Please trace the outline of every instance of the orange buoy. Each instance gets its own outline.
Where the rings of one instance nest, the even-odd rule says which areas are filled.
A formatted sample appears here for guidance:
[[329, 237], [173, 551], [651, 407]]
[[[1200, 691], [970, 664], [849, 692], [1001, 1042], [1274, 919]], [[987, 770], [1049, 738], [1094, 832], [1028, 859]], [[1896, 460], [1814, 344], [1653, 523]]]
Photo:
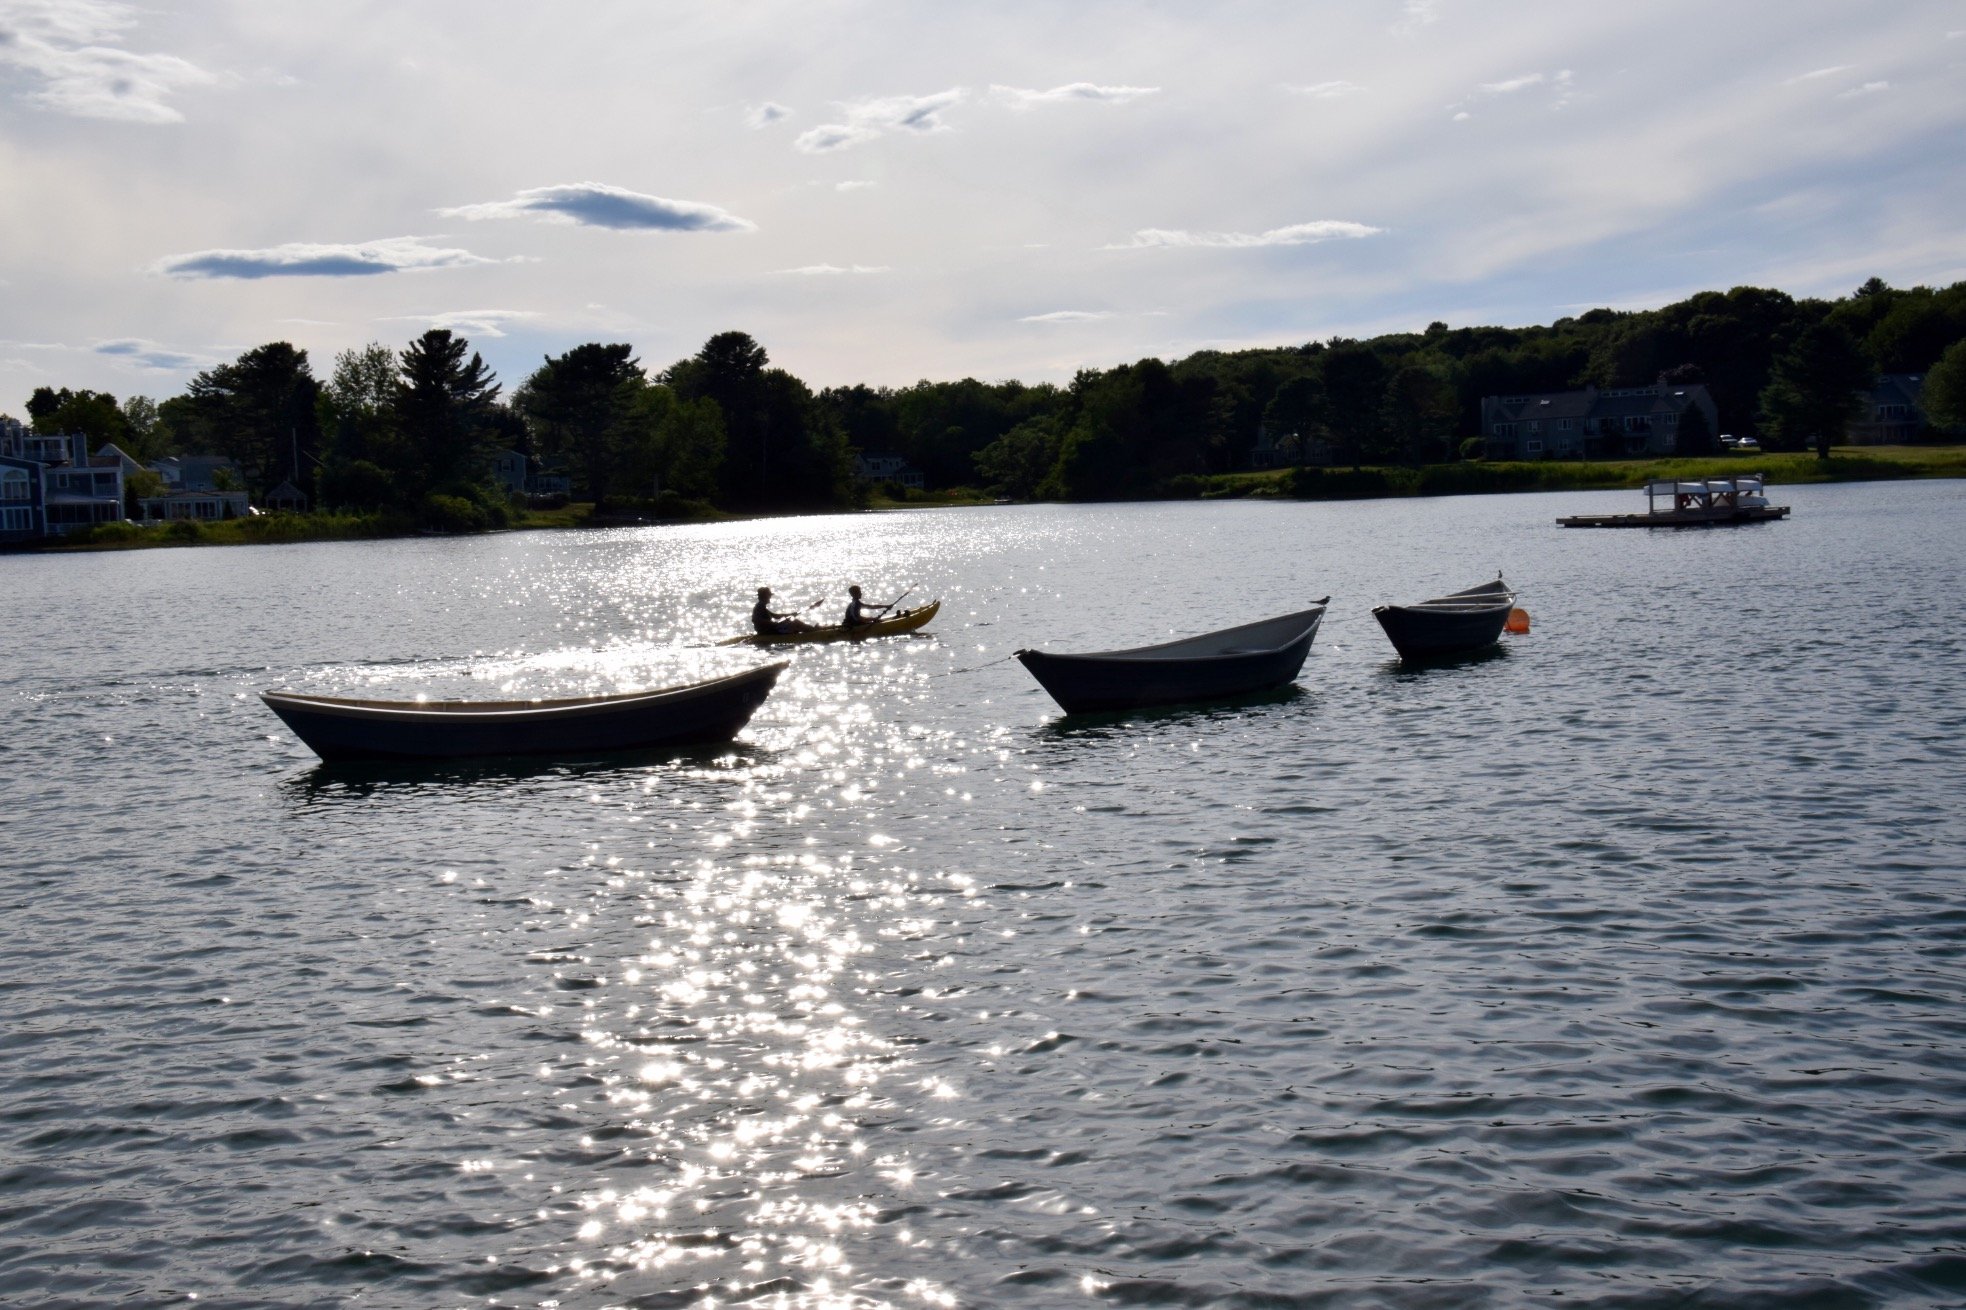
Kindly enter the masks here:
[[1530, 616], [1527, 611], [1520, 608], [1511, 608], [1504, 629], [1510, 634], [1528, 634], [1531, 630], [1531, 623]]

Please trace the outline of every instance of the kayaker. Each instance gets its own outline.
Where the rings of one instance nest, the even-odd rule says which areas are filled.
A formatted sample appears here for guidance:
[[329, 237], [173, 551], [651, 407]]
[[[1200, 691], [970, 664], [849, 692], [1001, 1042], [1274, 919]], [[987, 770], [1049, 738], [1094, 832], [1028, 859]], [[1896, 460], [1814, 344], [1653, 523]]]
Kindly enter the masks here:
[[811, 626], [791, 613], [778, 613], [771, 610], [769, 603], [773, 594], [769, 587], [758, 587], [757, 600], [752, 612], [752, 620], [757, 633], [763, 635], [786, 635], [809, 631]]
[[850, 598], [841, 624], [849, 630], [870, 625], [879, 619], [895, 602], [878, 605], [863, 599], [861, 588], [857, 584], [848, 588]]

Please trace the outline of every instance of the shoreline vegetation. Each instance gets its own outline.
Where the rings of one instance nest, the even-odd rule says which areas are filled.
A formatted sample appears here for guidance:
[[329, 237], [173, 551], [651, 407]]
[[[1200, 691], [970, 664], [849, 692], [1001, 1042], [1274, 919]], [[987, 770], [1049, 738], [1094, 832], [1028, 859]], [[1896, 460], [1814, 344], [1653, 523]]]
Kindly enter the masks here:
[[[1955, 449], [1966, 435], [1966, 284], [1896, 289], [1874, 277], [1847, 296], [1825, 301], [1752, 286], [1700, 293], [1653, 311], [1595, 310], [1530, 327], [1426, 325], [1425, 329], [1080, 368], [1068, 384], [923, 380], [907, 386], [807, 386], [743, 331], [717, 332], [692, 356], [647, 369], [629, 344], [588, 342], [545, 360], [509, 392], [465, 339], [434, 327], [399, 351], [379, 342], [339, 353], [325, 381], [292, 342], [270, 342], [197, 374], [182, 394], [162, 401], [42, 386], [27, 401], [32, 434], [123, 461], [122, 519], [208, 514], [214, 492], [230, 496], [219, 522], [101, 523], [67, 548], [348, 539], [973, 504], [1263, 497], [1334, 499], [1636, 487], [1648, 480], [1755, 471], [1776, 482], [1966, 475]], [[1617, 401], [1666, 396], [1668, 409], [1556, 421], [1549, 434], [1529, 411], [1495, 409], [1579, 391]], [[107, 505], [67, 506], [61, 522], [112, 518]], [[28, 429], [0, 415], [0, 435], [24, 455]], [[291, 507], [268, 516], [248, 512], [248, 504]]]
[[[1252, 499], [1315, 501], [1381, 499], [1423, 496], [1636, 489], [1653, 480], [1697, 480], [1748, 473], [1765, 475], [1768, 485], [1966, 477], [1966, 445], [1835, 447], [1827, 461], [1812, 453], [1590, 461], [1489, 462], [1468, 460], [1425, 466], [1301, 467], [1177, 477], [1145, 499], [1162, 501]], [[478, 534], [486, 527], [461, 524], [451, 531], [435, 530], [407, 517], [385, 513], [284, 513], [217, 521], [144, 525], [126, 522], [105, 524], [41, 550], [59, 553], [197, 545], [296, 544], [306, 542]], [[595, 515], [592, 504], [579, 502], [548, 510], [519, 510], [495, 530], [518, 531], [689, 524], [784, 516], [731, 514], [704, 502], [669, 497], [643, 504], [616, 502], [607, 514]], [[1041, 499], [1009, 501], [969, 487], [943, 492], [872, 496], [864, 509], [870, 512], [1052, 502]]]

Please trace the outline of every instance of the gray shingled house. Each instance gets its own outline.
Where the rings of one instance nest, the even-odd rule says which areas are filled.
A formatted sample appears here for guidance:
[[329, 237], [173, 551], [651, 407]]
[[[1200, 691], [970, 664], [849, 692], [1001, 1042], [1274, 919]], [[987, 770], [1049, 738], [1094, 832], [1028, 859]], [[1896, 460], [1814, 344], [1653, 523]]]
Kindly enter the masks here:
[[1705, 385], [1657, 383], [1646, 387], [1584, 390], [1556, 393], [1484, 397], [1481, 403], [1481, 429], [1488, 459], [1612, 458], [1676, 454], [1678, 431], [1688, 410], [1698, 408], [1704, 416], [1710, 437], [1718, 437], [1717, 410]]

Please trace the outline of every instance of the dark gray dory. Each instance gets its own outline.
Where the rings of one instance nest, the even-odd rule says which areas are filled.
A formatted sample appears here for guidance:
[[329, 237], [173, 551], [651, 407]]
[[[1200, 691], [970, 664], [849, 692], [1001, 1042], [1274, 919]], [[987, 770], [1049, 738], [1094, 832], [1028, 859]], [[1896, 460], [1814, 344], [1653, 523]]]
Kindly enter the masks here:
[[779, 662], [734, 675], [674, 687], [622, 694], [534, 701], [386, 701], [337, 698], [276, 691], [261, 692], [262, 699], [307, 745], [328, 762], [514, 756], [574, 756], [724, 742], [736, 736], [767, 697], [786, 664]]
[[1308, 610], [1153, 646], [1080, 654], [1058, 654], [1028, 649], [1015, 652], [1017, 658], [1062, 708], [1071, 713], [1127, 709], [1219, 699], [1284, 687], [1298, 675], [1325, 611], [1328, 596]]
[[1372, 611], [1401, 657], [1409, 662], [1471, 653], [1495, 644], [1507, 624], [1516, 596], [1498, 574], [1497, 580], [1409, 606], [1381, 605]]

